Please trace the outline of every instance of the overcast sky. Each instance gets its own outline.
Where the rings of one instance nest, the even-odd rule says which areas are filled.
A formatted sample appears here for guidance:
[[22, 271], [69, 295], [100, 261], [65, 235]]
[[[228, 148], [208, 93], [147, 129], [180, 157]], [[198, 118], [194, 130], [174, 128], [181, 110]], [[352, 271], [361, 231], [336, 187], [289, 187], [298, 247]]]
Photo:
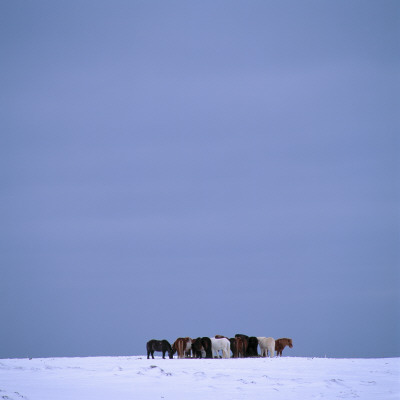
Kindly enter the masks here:
[[248, 335], [293, 338], [294, 348], [283, 352], [289, 356], [370, 357], [400, 356], [399, 269], [399, 44], [400, 2], [394, 1], [34, 1], [3, 0], [0, 5], [0, 179], [0, 276], [0, 357], [34, 357], [145, 354], [145, 343], [152, 338], [174, 341], [179, 336]]

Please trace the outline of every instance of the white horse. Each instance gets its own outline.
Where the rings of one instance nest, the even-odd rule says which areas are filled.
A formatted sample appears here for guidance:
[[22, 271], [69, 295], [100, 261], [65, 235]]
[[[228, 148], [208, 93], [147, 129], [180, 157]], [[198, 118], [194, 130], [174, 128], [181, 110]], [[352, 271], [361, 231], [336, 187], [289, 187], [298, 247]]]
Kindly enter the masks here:
[[259, 346], [261, 351], [261, 357], [267, 357], [269, 351], [269, 357], [274, 357], [275, 347], [275, 340], [271, 337], [257, 337]]
[[218, 351], [221, 350], [223, 358], [230, 358], [230, 342], [228, 339], [224, 338], [209, 338], [211, 339], [212, 347], [212, 351], [213, 359], [215, 356], [219, 357], [219, 355]]

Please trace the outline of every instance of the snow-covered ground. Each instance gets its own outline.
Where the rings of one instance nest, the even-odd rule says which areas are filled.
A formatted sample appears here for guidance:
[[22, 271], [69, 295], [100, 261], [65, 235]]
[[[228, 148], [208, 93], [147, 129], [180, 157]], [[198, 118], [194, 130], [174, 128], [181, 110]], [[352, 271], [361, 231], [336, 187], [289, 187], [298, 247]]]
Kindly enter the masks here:
[[400, 399], [400, 358], [380, 359], [337, 359], [286, 357], [279, 358], [229, 359], [200, 360], [196, 359], [162, 359], [158, 357], [150, 361], [144, 356], [124, 357], [52, 358], [40, 359], [0, 359], [0, 400], [96, 400], [197, 399], [249, 399], [253, 400], [262, 399], [306, 400], [313, 399], [351, 399], [355, 398], [377, 400]]

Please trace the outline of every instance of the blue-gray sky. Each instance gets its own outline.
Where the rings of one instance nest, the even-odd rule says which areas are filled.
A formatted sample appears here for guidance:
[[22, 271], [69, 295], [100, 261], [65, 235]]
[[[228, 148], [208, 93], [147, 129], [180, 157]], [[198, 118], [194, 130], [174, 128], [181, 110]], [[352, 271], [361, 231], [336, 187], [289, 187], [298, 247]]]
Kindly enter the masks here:
[[259, 336], [293, 337], [294, 347], [283, 354], [297, 356], [366, 357], [400, 356], [399, 293], [399, 1], [5, 1], [0, 4], [1, 227], [0, 232], [0, 357], [29, 357], [144, 354], [147, 339], [244, 334]]

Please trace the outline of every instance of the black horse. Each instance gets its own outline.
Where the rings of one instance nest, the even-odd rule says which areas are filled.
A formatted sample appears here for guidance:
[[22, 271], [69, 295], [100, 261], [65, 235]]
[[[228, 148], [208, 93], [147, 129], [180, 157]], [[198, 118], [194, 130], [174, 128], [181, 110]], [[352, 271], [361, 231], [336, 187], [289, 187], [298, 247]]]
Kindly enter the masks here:
[[150, 353], [152, 357], [154, 360], [154, 353], [155, 351], [162, 352], [162, 358], [165, 359], [165, 355], [168, 351], [168, 355], [171, 360], [173, 356], [172, 348], [170, 344], [167, 340], [157, 340], [153, 339], [153, 340], [148, 341], [146, 346], [147, 348], [147, 359], [149, 359]]

